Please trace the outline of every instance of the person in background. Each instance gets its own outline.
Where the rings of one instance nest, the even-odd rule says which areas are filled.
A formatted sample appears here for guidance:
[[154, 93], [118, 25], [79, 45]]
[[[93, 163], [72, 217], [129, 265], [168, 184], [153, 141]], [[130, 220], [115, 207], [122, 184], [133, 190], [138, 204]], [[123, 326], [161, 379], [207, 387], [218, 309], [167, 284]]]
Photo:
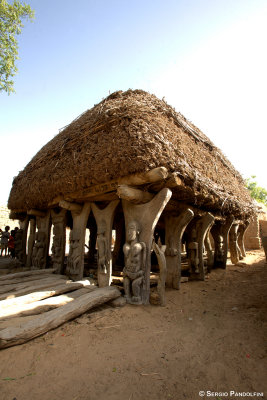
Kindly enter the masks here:
[[15, 235], [15, 231], [13, 230], [12, 230], [9, 237], [8, 242], [8, 249], [9, 255], [12, 257], [10, 258], [15, 258], [15, 238], [14, 240]]
[[9, 226], [6, 226], [4, 231], [1, 232], [1, 255], [2, 257], [4, 250], [5, 252], [5, 256], [7, 256], [8, 246], [8, 242], [10, 234], [9, 232], [10, 228]]

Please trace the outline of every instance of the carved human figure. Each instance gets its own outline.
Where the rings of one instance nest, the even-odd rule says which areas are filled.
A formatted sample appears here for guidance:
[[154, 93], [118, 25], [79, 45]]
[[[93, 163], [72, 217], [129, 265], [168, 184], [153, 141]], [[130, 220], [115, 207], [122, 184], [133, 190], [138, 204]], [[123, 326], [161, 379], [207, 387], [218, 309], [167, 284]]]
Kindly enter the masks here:
[[129, 303], [136, 304], [140, 304], [142, 303], [140, 294], [141, 290], [141, 285], [143, 281], [144, 276], [144, 272], [146, 261], [146, 246], [144, 242], [139, 242], [139, 237], [140, 231], [138, 223], [135, 221], [133, 221], [128, 224], [127, 233], [127, 242], [123, 245], [123, 250], [125, 258], [125, 266], [123, 270], [124, 281], [123, 279], [126, 301]]
[[54, 225], [53, 232], [53, 243], [51, 248], [52, 254], [52, 258], [53, 264], [57, 263], [61, 263], [61, 254], [62, 244], [63, 238], [61, 234], [61, 230], [59, 225]]
[[107, 271], [108, 253], [108, 250], [107, 239], [105, 235], [106, 233], [106, 225], [105, 221], [101, 220], [98, 227], [97, 234], [97, 238], [98, 258], [98, 262], [99, 272], [105, 273], [106, 275]]
[[70, 236], [70, 243], [69, 254], [67, 262], [67, 269], [68, 273], [75, 275], [79, 272], [79, 267], [81, 259], [79, 244], [80, 238], [80, 232], [76, 231], [76, 232], [71, 231]]
[[33, 250], [32, 258], [32, 262], [33, 266], [39, 268], [43, 268], [45, 265], [45, 253], [44, 255], [45, 243], [46, 236], [45, 232], [39, 231], [38, 231], [35, 236], [35, 242]]
[[193, 228], [192, 231], [192, 239], [189, 243], [188, 245], [189, 253], [189, 264], [191, 272], [198, 273], [199, 273], [199, 257], [198, 250], [197, 233], [195, 228]]

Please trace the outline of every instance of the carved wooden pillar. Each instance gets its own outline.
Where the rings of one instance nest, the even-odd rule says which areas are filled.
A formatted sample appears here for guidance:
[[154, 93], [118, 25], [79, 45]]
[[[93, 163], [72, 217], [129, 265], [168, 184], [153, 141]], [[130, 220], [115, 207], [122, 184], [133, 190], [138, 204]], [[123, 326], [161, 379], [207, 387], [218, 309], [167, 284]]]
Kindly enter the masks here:
[[50, 211], [29, 210], [28, 214], [36, 216], [36, 221], [37, 231], [35, 234], [35, 240], [32, 253], [32, 261], [31, 263], [33, 268], [41, 269], [46, 268], [47, 264], [47, 260], [49, 248], [50, 238], [51, 221], [50, 216]]
[[97, 228], [96, 223], [93, 217], [89, 219], [87, 227], [89, 228], [90, 232], [89, 242], [88, 245], [89, 249], [88, 254], [88, 261], [89, 265], [93, 265], [94, 263], [95, 252], [96, 246], [97, 232]]
[[123, 244], [123, 240], [125, 236], [125, 231], [123, 215], [121, 214], [116, 214], [116, 219], [115, 217], [114, 225], [116, 232], [116, 237], [115, 244], [113, 252], [113, 265], [117, 265], [115, 264], [118, 263], [118, 265], [123, 265], [119, 262], [123, 260], [123, 253], [122, 248]]
[[191, 221], [194, 215], [193, 211], [189, 209], [185, 209], [179, 216], [167, 215], [165, 218], [165, 243], [167, 247], [165, 252], [167, 269], [166, 283], [166, 287], [174, 288], [175, 289], [179, 289], [180, 285], [181, 271], [181, 242], [184, 231], [189, 222]]
[[205, 278], [205, 270], [203, 253], [204, 247], [204, 241], [208, 231], [214, 222], [214, 218], [212, 214], [208, 213], [201, 217], [195, 219], [190, 223], [189, 240], [188, 246], [189, 256], [189, 260], [191, 277], [195, 279], [204, 280]]
[[228, 216], [225, 221], [217, 220], [211, 229], [211, 233], [214, 240], [214, 267], [224, 268], [225, 270], [227, 261], [228, 243], [228, 234], [234, 220], [234, 216]]
[[32, 217], [29, 222], [30, 229], [29, 234], [28, 240], [28, 244], [27, 248], [28, 248], [27, 258], [26, 265], [27, 267], [31, 267], [32, 263], [32, 255], [35, 239], [36, 225], [36, 221], [35, 217]]
[[78, 280], [83, 277], [84, 263], [84, 253], [85, 235], [85, 231], [87, 224], [88, 217], [91, 209], [91, 203], [86, 203], [82, 206], [78, 204], [65, 201], [60, 201], [59, 205], [63, 208], [70, 210], [72, 214], [73, 222], [73, 228], [70, 233], [70, 245], [68, 258], [67, 263], [66, 273], [70, 278], [74, 280]]
[[239, 226], [238, 233], [239, 233], [238, 238], [238, 243], [241, 253], [242, 256], [245, 257], [246, 257], [246, 252], [244, 242], [244, 238], [246, 231], [247, 230], [249, 225], [249, 221], [245, 221], [244, 224], [240, 224]]
[[26, 259], [27, 257], [26, 252], [27, 240], [27, 236], [29, 220], [29, 217], [30, 216], [26, 215], [19, 218], [19, 229], [16, 233], [15, 240], [15, 255], [18, 260], [24, 265], [26, 264]]
[[211, 244], [209, 235], [210, 231], [210, 229], [209, 229], [206, 234], [204, 241], [205, 248], [207, 255], [207, 264], [208, 270], [209, 272], [212, 268], [214, 263], [214, 253], [213, 253]]
[[97, 235], [98, 257], [98, 286], [101, 287], [109, 286], [111, 282], [112, 262], [111, 250], [112, 228], [115, 210], [119, 203], [119, 200], [113, 200], [105, 209], [99, 209], [96, 204], [92, 203], [92, 208], [93, 214], [95, 218], [97, 226]]
[[[125, 219], [126, 233], [126, 244], [124, 245], [125, 251], [125, 258], [126, 264], [124, 270], [124, 282], [125, 278], [131, 281], [130, 284], [133, 289], [136, 285], [137, 280], [139, 279], [137, 285], [139, 285], [138, 292], [140, 287], [140, 299], [134, 299], [138, 296], [132, 296], [131, 299], [127, 295], [127, 301], [136, 304], [149, 304], [150, 288], [151, 253], [152, 240], [155, 227], [163, 210], [171, 197], [172, 193], [168, 188], [163, 188], [150, 202], [143, 204], [133, 204], [126, 200], [122, 201]], [[132, 274], [133, 278], [132, 279], [128, 276], [131, 275], [131, 269], [135, 269], [135, 265], [138, 268], [135, 262], [136, 260], [139, 265], [139, 270], [136, 274], [140, 277], [134, 279], [135, 273]], [[133, 236], [137, 237], [132, 241]], [[142, 255], [136, 253], [136, 251], [141, 253]], [[137, 257], [142, 257], [143, 261], [140, 259]], [[131, 232], [135, 229], [136, 233]], [[126, 272], [128, 275], [126, 278]]]
[[55, 210], [51, 210], [51, 214], [53, 227], [53, 235], [52, 252], [52, 256], [53, 268], [56, 268], [56, 272], [62, 274], [64, 270], [65, 247], [66, 245], [66, 209], [62, 209], [58, 212]]
[[239, 261], [241, 252], [238, 245], [238, 234], [239, 224], [237, 223], [233, 223], [230, 229], [229, 234], [229, 245], [231, 262], [236, 265]]

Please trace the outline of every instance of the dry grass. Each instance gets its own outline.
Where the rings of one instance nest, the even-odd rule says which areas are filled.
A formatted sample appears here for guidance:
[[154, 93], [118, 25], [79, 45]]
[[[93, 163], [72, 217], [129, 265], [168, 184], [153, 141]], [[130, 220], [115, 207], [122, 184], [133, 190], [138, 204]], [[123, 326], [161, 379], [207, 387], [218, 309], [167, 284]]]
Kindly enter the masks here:
[[116, 92], [80, 116], [64, 129], [41, 149], [24, 169], [14, 180], [8, 203], [10, 210], [36, 208], [45, 209], [50, 201], [57, 196], [66, 194], [133, 173], [148, 171], [159, 166], [164, 166], [171, 172], [177, 172], [187, 186], [197, 194], [197, 199], [212, 195], [218, 210], [223, 209], [224, 214], [232, 213], [239, 218], [244, 218], [250, 215], [253, 208], [250, 196], [245, 188], [242, 177], [222, 153], [202, 132], [165, 102], [141, 90], [129, 90], [125, 92]]

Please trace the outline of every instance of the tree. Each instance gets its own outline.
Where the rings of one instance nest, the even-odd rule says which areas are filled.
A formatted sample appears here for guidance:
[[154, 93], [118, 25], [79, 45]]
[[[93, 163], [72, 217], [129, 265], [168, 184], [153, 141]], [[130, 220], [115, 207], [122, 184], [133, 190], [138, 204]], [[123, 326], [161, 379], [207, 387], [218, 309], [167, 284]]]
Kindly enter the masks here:
[[259, 202], [264, 203], [267, 207], [267, 190], [263, 188], [258, 186], [256, 181], [255, 180], [256, 176], [251, 176], [250, 178], [246, 179], [246, 186], [250, 192], [252, 198], [253, 198]]
[[0, 0], [0, 91], [5, 91], [9, 94], [15, 91], [13, 87], [14, 83], [12, 79], [16, 75], [17, 70], [15, 62], [18, 58], [18, 44], [17, 37], [21, 32], [22, 27], [23, 29], [22, 19], [28, 19], [32, 20], [34, 17], [34, 12], [30, 6], [17, 0], [14, 0], [12, 4], [10, 4], [5, 0]]

